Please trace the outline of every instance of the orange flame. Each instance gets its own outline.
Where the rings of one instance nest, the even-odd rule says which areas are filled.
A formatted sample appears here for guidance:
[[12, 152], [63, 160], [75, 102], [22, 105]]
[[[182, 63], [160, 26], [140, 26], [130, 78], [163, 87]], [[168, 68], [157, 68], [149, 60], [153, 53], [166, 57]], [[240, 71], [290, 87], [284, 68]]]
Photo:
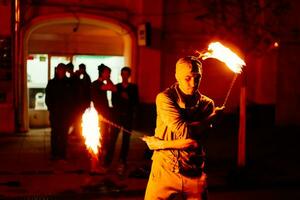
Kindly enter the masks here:
[[208, 47], [208, 51], [206, 52], [202, 55], [202, 59], [204, 60], [208, 58], [214, 58], [220, 60], [220, 61], [225, 63], [227, 67], [235, 73], [241, 73], [242, 71], [243, 66], [246, 65], [244, 61], [241, 58], [228, 48], [224, 46], [219, 42], [211, 42]]
[[93, 102], [91, 102], [90, 107], [86, 109], [82, 117], [82, 134], [85, 140], [85, 145], [89, 152], [95, 156], [98, 154], [99, 150], [101, 147], [101, 142], [100, 144], [101, 137], [99, 125], [99, 120], [98, 113], [94, 107]]

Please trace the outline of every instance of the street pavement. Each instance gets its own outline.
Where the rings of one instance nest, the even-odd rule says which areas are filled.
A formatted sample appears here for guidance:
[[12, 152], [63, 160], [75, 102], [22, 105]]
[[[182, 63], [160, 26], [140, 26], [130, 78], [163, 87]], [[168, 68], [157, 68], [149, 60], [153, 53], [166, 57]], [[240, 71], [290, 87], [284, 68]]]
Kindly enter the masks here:
[[[54, 161], [50, 159], [50, 128], [46, 129], [31, 129], [27, 134], [5, 135], [0, 136], [0, 157], [1, 161], [0, 168], [0, 199], [99, 199], [126, 199], [125, 195], [130, 199], [140, 199], [143, 195], [147, 182], [148, 169], [150, 165], [150, 160], [144, 157], [144, 153], [147, 148], [145, 144], [139, 138], [141, 133], [134, 133], [128, 162], [128, 171], [122, 176], [117, 175], [117, 162], [115, 161], [108, 172], [104, 174], [96, 173], [91, 169], [91, 157], [87, 151], [82, 138], [78, 137], [69, 136], [68, 151], [67, 161]], [[116, 154], [118, 156], [119, 144], [120, 140], [118, 140]]]
[[[50, 128], [32, 129], [28, 133], [1, 134], [0, 139], [0, 199], [125, 199], [143, 199], [151, 163], [150, 158], [151, 154], [146, 145], [140, 138], [150, 131], [133, 131], [131, 142], [131, 147], [128, 160], [128, 168], [124, 176], [118, 176], [117, 171], [117, 160], [114, 161], [108, 173], [104, 174], [93, 173], [91, 169], [91, 160], [83, 142], [82, 138], [70, 135], [68, 147], [68, 158], [66, 162], [50, 160]], [[247, 161], [245, 167], [236, 166], [237, 148], [237, 126], [231, 125], [229, 120], [211, 133], [205, 140], [208, 150], [207, 170], [208, 175], [209, 195], [210, 200], [261, 199], [300, 199], [300, 175], [299, 171], [300, 161], [298, 140], [300, 136], [298, 135], [299, 131], [294, 131], [294, 128], [279, 128], [254, 127], [247, 129]], [[117, 158], [119, 151], [120, 141], [119, 137], [115, 154]]]

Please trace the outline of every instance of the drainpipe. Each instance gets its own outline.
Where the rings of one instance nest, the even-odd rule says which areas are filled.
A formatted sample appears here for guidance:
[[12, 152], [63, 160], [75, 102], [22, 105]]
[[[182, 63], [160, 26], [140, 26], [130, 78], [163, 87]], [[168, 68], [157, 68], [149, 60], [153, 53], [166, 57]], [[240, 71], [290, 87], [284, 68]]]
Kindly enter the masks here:
[[12, 65], [13, 83], [13, 87], [14, 95], [13, 93], [15, 116], [15, 128], [16, 128], [18, 132], [20, 127], [21, 121], [20, 117], [21, 115], [21, 111], [20, 107], [21, 107], [20, 97], [21, 93], [20, 88], [20, 74], [20, 70], [19, 51], [20, 37], [19, 39], [20, 31], [20, 0], [13, 0], [11, 2], [12, 16], [11, 14], [12, 20], [12, 36], [13, 34], [12, 43]]

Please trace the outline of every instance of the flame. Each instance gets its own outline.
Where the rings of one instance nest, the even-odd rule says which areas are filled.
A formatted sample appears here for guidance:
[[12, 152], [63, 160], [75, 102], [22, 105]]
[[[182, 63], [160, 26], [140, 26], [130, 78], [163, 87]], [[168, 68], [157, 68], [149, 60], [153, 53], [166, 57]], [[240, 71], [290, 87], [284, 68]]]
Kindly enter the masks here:
[[241, 73], [242, 71], [243, 66], [246, 65], [244, 61], [241, 58], [228, 48], [224, 46], [219, 42], [211, 42], [208, 47], [208, 51], [206, 52], [202, 55], [202, 59], [204, 60], [208, 58], [214, 58], [220, 60], [220, 61], [225, 63], [227, 67], [235, 73]]
[[97, 155], [101, 146], [100, 139], [101, 141], [101, 136], [100, 132], [99, 121], [98, 113], [94, 107], [93, 102], [91, 102], [90, 107], [86, 109], [82, 117], [82, 134], [85, 140], [85, 143], [86, 147], [90, 153], [94, 155], [94, 156]]

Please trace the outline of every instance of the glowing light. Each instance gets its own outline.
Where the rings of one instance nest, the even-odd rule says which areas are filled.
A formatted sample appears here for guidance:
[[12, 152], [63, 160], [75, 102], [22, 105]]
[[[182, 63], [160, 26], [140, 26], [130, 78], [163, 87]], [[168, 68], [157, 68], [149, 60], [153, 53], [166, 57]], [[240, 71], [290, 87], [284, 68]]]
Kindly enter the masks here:
[[278, 42], [274, 42], [273, 45], [275, 48], [279, 47], [279, 43]]
[[227, 67], [235, 73], [241, 73], [242, 71], [243, 66], [246, 65], [244, 61], [232, 51], [228, 48], [224, 46], [219, 42], [211, 42], [208, 47], [208, 51], [206, 52], [202, 55], [202, 59], [204, 60], [208, 58], [213, 58], [217, 59], [226, 64]]
[[86, 147], [91, 154], [95, 156], [99, 153], [99, 149], [101, 148], [101, 141], [100, 143], [101, 137], [99, 123], [99, 118], [98, 113], [94, 107], [93, 102], [91, 102], [90, 107], [86, 109], [82, 117], [82, 134], [85, 140], [85, 143]]

